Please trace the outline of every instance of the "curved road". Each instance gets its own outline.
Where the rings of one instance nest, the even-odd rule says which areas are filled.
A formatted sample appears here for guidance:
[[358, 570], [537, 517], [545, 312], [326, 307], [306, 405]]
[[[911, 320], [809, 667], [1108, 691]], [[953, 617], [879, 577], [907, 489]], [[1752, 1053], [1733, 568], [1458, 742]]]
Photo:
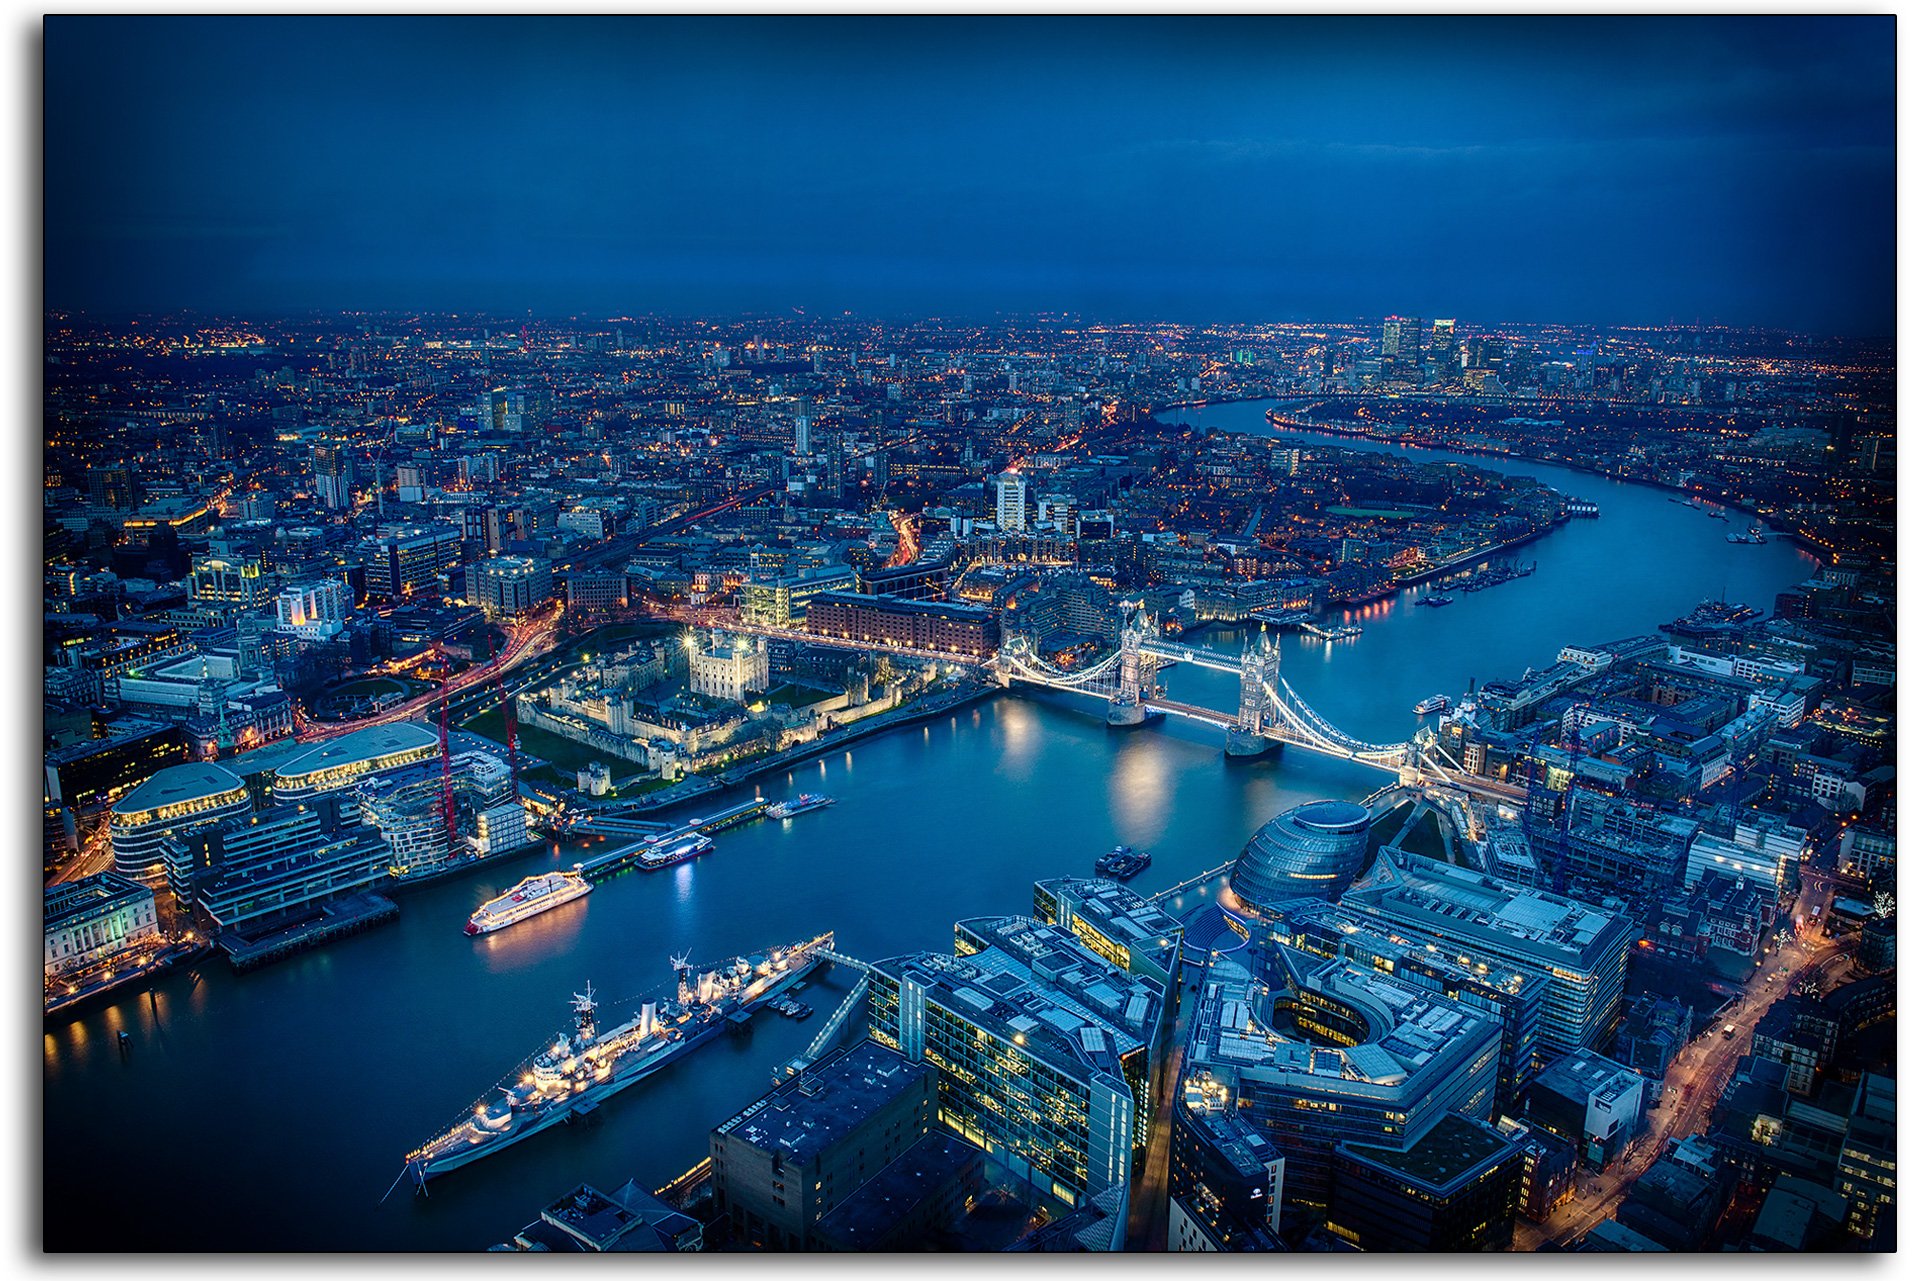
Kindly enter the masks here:
[[[1802, 937], [1766, 958], [1767, 964], [1750, 980], [1737, 1004], [1675, 1058], [1661, 1087], [1662, 1094], [1647, 1130], [1630, 1147], [1626, 1156], [1611, 1170], [1598, 1175], [1582, 1167], [1577, 1180], [1578, 1194], [1539, 1225], [1516, 1218], [1513, 1251], [1535, 1251], [1548, 1241], [1567, 1246], [1606, 1219], [1612, 1218], [1636, 1181], [1662, 1154], [1668, 1137], [1677, 1139], [1702, 1132], [1740, 1057], [1749, 1051], [1753, 1029], [1773, 1000], [1788, 992], [1804, 977], [1817, 977], [1824, 984], [1832, 978], [1831, 966], [1847, 956], [1850, 942]], [[1728, 1040], [1721, 1029], [1731, 1022], [1735, 1035]], [[1788, 973], [1770, 982], [1781, 965], [1789, 966]]]

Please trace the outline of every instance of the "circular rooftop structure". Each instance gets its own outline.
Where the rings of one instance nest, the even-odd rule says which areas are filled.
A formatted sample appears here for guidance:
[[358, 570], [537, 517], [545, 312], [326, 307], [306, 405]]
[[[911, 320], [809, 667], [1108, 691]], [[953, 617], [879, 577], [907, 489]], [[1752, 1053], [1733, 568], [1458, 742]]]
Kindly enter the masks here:
[[1343, 891], [1365, 866], [1371, 815], [1366, 807], [1349, 801], [1323, 800], [1300, 805], [1275, 817], [1256, 832], [1237, 861], [1229, 881], [1235, 894], [1252, 908], [1271, 911], [1284, 901], [1305, 896], [1329, 899]]

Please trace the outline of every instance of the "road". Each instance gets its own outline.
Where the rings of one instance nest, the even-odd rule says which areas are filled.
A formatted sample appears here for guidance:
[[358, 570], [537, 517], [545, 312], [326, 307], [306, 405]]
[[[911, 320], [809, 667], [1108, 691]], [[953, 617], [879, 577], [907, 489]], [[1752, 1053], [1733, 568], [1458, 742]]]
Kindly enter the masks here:
[[[1659, 1089], [1663, 1092], [1647, 1128], [1613, 1169], [1599, 1174], [1582, 1167], [1575, 1198], [1557, 1209], [1543, 1224], [1516, 1219], [1513, 1251], [1533, 1251], [1548, 1241], [1566, 1246], [1615, 1213], [1637, 1180], [1660, 1156], [1668, 1139], [1701, 1133], [1740, 1057], [1750, 1049], [1753, 1029], [1773, 1000], [1791, 990], [1805, 976], [1830, 982], [1839, 963], [1849, 959], [1848, 944], [1822, 938], [1807, 929], [1789, 941], [1782, 951], [1765, 956], [1766, 962], [1748, 983], [1737, 1003], [1676, 1057]], [[1736, 1030], [1731, 1040], [1720, 1030], [1729, 1022]], [[1775, 975], [1782, 964], [1789, 968], [1785, 975]]]
[[[1170, 1185], [1170, 1153], [1174, 1103], [1180, 1088], [1182, 1063], [1191, 1013], [1199, 998], [1196, 991], [1182, 991], [1180, 1008], [1169, 1030], [1155, 1099], [1152, 1128], [1141, 1174], [1130, 1193], [1126, 1250], [1164, 1251], [1166, 1247]], [[1177, 972], [1175, 982], [1183, 981]]]
[[296, 711], [297, 727], [295, 741], [316, 743], [371, 727], [411, 719], [466, 691], [494, 680], [502, 673], [555, 648], [555, 629], [565, 607], [557, 602], [513, 624], [506, 647], [492, 661], [451, 678], [439, 688], [420, 695], [378, 715], [341, 723], [308, 722]]

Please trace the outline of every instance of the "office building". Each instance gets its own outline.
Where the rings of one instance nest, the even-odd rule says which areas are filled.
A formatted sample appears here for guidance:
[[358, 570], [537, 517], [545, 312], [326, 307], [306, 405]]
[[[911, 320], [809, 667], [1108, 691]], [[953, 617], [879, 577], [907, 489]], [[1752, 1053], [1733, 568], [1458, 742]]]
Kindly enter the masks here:
[[605, 610], [627, 605], [628, 582], [625, 573], [617, 570], [609, 571], [587, 570], [570, 572], [564, 575], [568, 609]]
[[397, 722], [356, 731], [315, 746], [272, 749], [244, 755], [228, 763], [235, 772], [250, 773], [265, 771], [275, 804], [297, 803], [318, 796], [349, 790], [371, 777], [438, 757], [438, 735], [415, 722]]
[[[1449, 1112], [1487, 1119], [1497, 1088], [1502, 1030], [1494, 1019], [1464, 1004], [1368, 967], [1258, 944], [1213, 958], [1194, 999], [1175, 1114], [1235, 1114], [1253, 1125], [1286, 1160], [1284, 1203], [1324, 1215], [1331, 1203], [1334, 1147], [1342, 1143], [1367, 1143], [1408, 1152]], [[1250, 965], [1271, 976], [1272, 984], [1255, 977]]]
[[50, 980], [62, 973], [109, 962], [120, 956], [164, 944], [157, 922], [154, 890], [114, 871], [106, 871], [80, 879], [46, 887], [44, 907], [45, 977]]
[[1501, 1053], [1493, 1113], [1518, 1116], [1535, 1072], [1540, 1020], [1550, 977], [1497, 958], [1417, 943], [1379, 930], [1375, 923], [1332, 904], [1304, 901], [1268, 927], [1271, 940], [1322, 957], [1343, 959], [1358, 967], [1390, 973], [1403, 982], [1468, 1005], [1500, 1023]]
[[1526, 1156], [1522, 1148], [1483, 1120], [1448, 1113], [1409, 1148], [1343, 1141], [1334, 1150], [1332, 1199], [1326, 1225], [1329, 1231], [1366, 1251], [1434, 1252], [1489, 1252], [1510, 1247]]
[[948, 1230], [964, 1217], [976, 1198], [986, 1189], [985, 1158], [980, 1149], [951, 1133], [939, 1129], [925, 1135], [821, 1219], [813, 1232], [818, 1249], [840, 1252], [880, 1253], [946, 1247]]
[[1068, 927], [1090, 951], [1130, 974], [1148, 977], [1178, 1000], [1180, 952], [1183, 928], [1180, 922], [1123, 885], [1105, 878], [1065, 878], [1035, 882], [1034, 915], [1040, 922]]
[[1583, 1160], [1601, 1170], [1610, 1167], [1637, 1134], [1648, 1103], [1648, 1081], [1625, 1066], [1600, 1055], [1588, 1052], [1564, 1056], [1543, 1068], [1528, 1090], [1528, 1117], [1535, 1124], [1573, 1145]]
[[178, 899], [189, 902], [179, 844], [196, 830], [250, 813], [253, 805], [243, 779], [217, 764], [202, 762], [172, 766], [157, 772], [121, 799], [111, 811], [110, 826], [115, 872], [152, 887], [166, 881]]
[[70, 806], [85, 806], [114, 799], [169, 766], [185, 759], [185, 737], [183, 725], [128, 715], [105, 727], [108, 737], [84, 740], [44, 753], [45, 795], [49, 801]]
[[1695, 837], [1686, 860], [1685, 885], [1696, 886], [1706, 875], [1716, 872], [1736, 877], [1755, 885], [1776, 901], [1799, 887], [1799, 866], [1811, 846], [1805, 829], [1781, 822], [1757, 818], [1736, 824], [1730, 838], [1704, 831]]
[[243, 929], [276, 923], [299, 910], [385, 882], [389, 877], [387, 848], [378, 830], [361, 824], [350, 803], [337, 796], [320, 796], [195, 830], [185, 838], [184, 878], [191, 884], [191, 899], [198, 911], [223, 928]]
[[[1257, 1129], [1238, 1115], [1205, 1107], [1176, 1105], [1170, 1146], [1168, 1250], [1183, 1252], [1271, 1251], [1283, 1248], [1280, 1238], [1286, 1163], [1277, 1148]], [[1197, 1097], [1197, 1085], [1186, 1086]]]
[[1635, 932], [1626, 918], [1541, 890], [1517, 888], [1469, 869], [1403, 852], [1396, 856], [1383, 853], [1340, 899], [1341, 907], [1385, 930], [1434, 947], [1441, 954], [1476, 956], [1545, 976], [1548, 980], [1539, 1026], [1536, 1059], [1541, 1062], [1579, 1050], [1610, 1044], [1619, 1020], [1625, 981], [1627, 951]]
[[742, 622], [773, 627], [796, 627], [804, 623], [811, 601], [823, 592], [845, 592], [854, 589], [857, 574], [851, 565], [813, 567], [792, 575], [750, 578], [739, 590], [739, 605]]
[[467, 567], [467, 601], [483, 608], [490, 617], [518, 615], [545, 606], [552, 593], [551, 563], [543, 557], [505, 555], [494, 557]]
[[461, 530], [453, 525], [403, 526], [361, 541], [355, 552], [364, 573], [367, 599], [381, 605], [398, 604], [413, 596], [439, 598], [442, 576], [460, 563]]
[[716, 1207], [731, 1218], [736, 1231], [748, 1242], [772, 1249], [800, 1250], [820, 1248], [816, 1230], [822, 1219], [935, 1129], [938, 1110], [937, 1072], [927, 1063], [912, 1061], [876, 1042], [866, 1041], [829, 1057], [784, 1082], [711, 1131], [709, 1151]]
[[[526, 844], [524, 810], [513, 796], [511, 772], [507, 762], [487, 752], [467, 751], [454, 754], [444, 763], [434, 758], [365, 779], [354, 790], [353, 801], [361, 821], [378, 831], [389, 847], [391, 870], [395, 876], [422, 875], [471, 852], [493, 852]], [[514, 835], [511, 810], [519, 813], [518, 839], [512, 846], [500, 843]], [[451, 823], [444, 811], [447, 792], [451, 791], [455, 810]], [[484, 840], [485, 850], [473, 848], [476, 834]]]
[[193, 557], [188, 582], [189, 602], [197, 608], [231, 611], [251, 611], [266, 604], [269, 594], [269, 583], [258, 560], [209, 553]]
[[1038, 1190], [1073, 1209], [1099, 1193], [1128, 1183], [1136, 1144], [1145, 1142], [1135, 1117], [1146, 1113], [1149, 1039], [1159, 1021], [1163, 995], [1145, 980], [1131, 978], [1084, 948], [1069, 931], [1019, 917], [963, 922], [956, 929], [980, 949], [960, 958], [924, 952], [878, 962], [871, 975], [870, 1036], [914, 1061], [931, 1063], [939, 1073], [939, 1119]]

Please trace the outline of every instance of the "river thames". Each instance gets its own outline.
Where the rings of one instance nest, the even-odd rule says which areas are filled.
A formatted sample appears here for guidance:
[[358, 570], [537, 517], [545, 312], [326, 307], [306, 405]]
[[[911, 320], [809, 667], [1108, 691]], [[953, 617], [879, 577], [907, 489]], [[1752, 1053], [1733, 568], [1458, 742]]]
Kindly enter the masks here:
[[[771, 1072], [811, 1040], [851, 980], [837, 969], [798, 992], [818, 1013], [804, 1024], [761, 1013], [750, 1037], [714, 1042], [601, 1107], [599, 1124], [560, 1126], [431, 1183], [430, 1197], [391, 1187], [407, 1150], [444, 1126], [566, 1022], [570, 995], [590, 982], [609, 1004], [668, 983], [670, 953], [712, 961], [833, 930], [839, 951], [870, 959], [922, 949], [950, 952], [957, 918], [1030, 912], [1036, 878], [1090, 874], [1093, 858], [1119, 842], [1152, 852], [1154, 863], [1132, 886], [1149, 893], [1223, 863], [1276, 811], [1315, 797], [1360, 798], [1390, 778], [1366, 767], [1296, 751], [1250, 763], [1224, 761], [1217, 732], [1168, 720], [1136, 731], [1109, 731], [1096, 703], [1010, 693], [866, 742], [668, 814], [697, 815], [750, 796], [827, 791], [836, 806], [719, 834], [710, 855], [663, 872], [621, 875], [579, 901], [498, 934], [471, 940], [460, 929], [473, 907], [519, 879], [578, 857], [558, 850], [402, 896], [398, 922], [239, 978], [216, 959], [44, 1034], [46, 1248], [61, 1250], [474, 1250], [502, 1241], [576, 1183], [664, 1185], [704, 1156], [708, 1129], [767, 1089]], [[1337, 727], [1370, 742], [1398, 742], [1416, 728], [1411, 706], [1425, 696], [1551, 664], [1562, 646], [1646, 634], [1713, 597], [1771, 610], [1774, 594], [1814, 573], [1818, 562], [1782, 539], [1760, 546], [1727, 544], [1728, 524], [1668, 500], [1667, 492], [1525, 461], [1405, 450], [1528, 476], [1601, 506], [1601, 519], [1573, 521], [1516, 552], [1539, 572], [1429, 610], [1410, 593], [1352, 612], [1364, 634], [1338, 643], [1286, 636], [1282, 669], [1295, 691]], [[1174, 697], [1231, 711], [1237, 702], [1234, 677], [1185, 667], [1167, 677]], [[1177, 411], [1181, 421], [1270, 436], [1262, 402]], [[1244, 631], [1211, 627], [1188, 639], [1238, 653]], [[1394, 448], [1367, 441], [1308, 436], [1315, 447]]]

